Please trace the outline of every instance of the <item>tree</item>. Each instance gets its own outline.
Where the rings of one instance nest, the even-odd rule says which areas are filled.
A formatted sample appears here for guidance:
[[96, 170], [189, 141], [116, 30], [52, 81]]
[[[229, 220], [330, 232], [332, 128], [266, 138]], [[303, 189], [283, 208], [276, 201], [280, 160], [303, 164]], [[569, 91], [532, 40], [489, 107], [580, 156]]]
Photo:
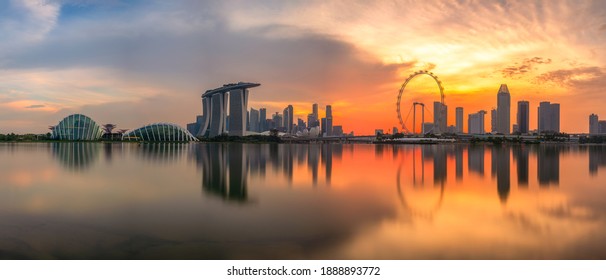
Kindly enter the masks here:
[[105, 124], [104, 123], [103, 128], [106, 134], [112, 134], [113, 129], [117, 128], [115, 124]]

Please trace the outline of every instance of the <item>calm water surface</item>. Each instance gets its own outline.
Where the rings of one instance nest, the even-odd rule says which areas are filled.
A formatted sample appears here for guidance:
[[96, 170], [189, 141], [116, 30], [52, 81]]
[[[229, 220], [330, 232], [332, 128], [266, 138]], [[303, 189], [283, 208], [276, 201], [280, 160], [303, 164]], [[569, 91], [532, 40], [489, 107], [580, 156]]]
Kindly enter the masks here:
[[15, 259], [392, 259], [563, 259], [606, 258], [606, 146], [568, 146], [548, 145], [518, 146], [466, 145], [460, 144], [415, 146], [311, 144], [197, 144], [64, 143], [11, 144], [0, 144], [0, 258]]

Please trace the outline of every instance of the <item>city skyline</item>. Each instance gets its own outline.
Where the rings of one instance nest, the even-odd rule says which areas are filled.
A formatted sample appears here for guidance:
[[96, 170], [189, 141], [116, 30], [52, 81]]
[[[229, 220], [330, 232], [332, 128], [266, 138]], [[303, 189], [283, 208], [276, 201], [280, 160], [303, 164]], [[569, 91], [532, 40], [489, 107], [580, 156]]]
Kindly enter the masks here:
[[[605, 41], [606, 23], [601, 16], [606, 10], [606, 4], [600, 1], [564, 2], [487, 1], [475, 3], [442, 1], [424, 2], [354, 2], [348, 1], [279, 3], [268, 1], [245, 3], [234, 1], [203, 3], [179, 1], [168, 3], [157, 1], [5, 1], [1, 6], [0, 29], [6, 40], [0, 50], [0, 133], [46, 133], [48, 125], [74, 113], [83, 113], [103, 123], [119, 121], [121, 127], [133, 129], [142, 123], [168, 121], [185, 126], [202, 109], [196, 101], [202, 91], [226, 81], [241, 80], [259, 81], [264, 84], [250, 101], [249, 107], [265, 107], [271, 112], [281, 111], [290, 104], [294, 107], [294, 119], [307, 117], [313, 103], [331, 104], [341, 125], [360, 134], [372, 134], [375, 128], [390, 128], [397, 124], [393, 103], [400, 85], [411, 72], [428, 69], [439, 75], [445, 89], [445, 103], [452, 107], [464, 107], [466, 112], [476, 112], [494, 107], [495, 85], [508, 84], [512, 102], [523, 99], [534, 106], [545, 100], [562, 105], [560, 131], [569, 133], [588, 132], [587, 117], [591, 114], [606, 115], [606, 102], [601, 94], [606, 88], [606, 57], [602, 52]], [[435, 84], [420, 77], [406, 88], [411, 95], [436, 92]], [[455, 110], [449, 110], [447, 127], [456, 123]], [[537, 117], [532, 111], [529, 120], [531, 130], [536, 129]], [[510, 112], [510, 124], [516, 124], [516, 112]]]

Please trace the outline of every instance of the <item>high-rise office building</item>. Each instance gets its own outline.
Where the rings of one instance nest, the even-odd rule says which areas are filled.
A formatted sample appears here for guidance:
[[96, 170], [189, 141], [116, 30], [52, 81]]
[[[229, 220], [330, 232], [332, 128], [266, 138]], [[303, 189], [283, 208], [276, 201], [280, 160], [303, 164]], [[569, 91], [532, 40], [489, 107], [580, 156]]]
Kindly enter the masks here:
[[434, 102], [434, 133], [443, 133], [447, 132], [447, 106], [444, 104], [438, 101]]
[[598, 133], [601, 134], [606, 134], [606, 120], [600, 120], [598, 123]]
[[249, 127], [250, 131], [255, 132], [259, 132], [260, 130], [259, 123], [259, 111], [251, 107], [249, 115], [250, 116], [249, 121]]
[[598, 115], [594, 114], [591, 114], [589, 117], [589, 133], [592, 134], [598, 134], [599, 132], [599, 120]]
[[292, 131], [294, 119], [293, 120], [294, 115], [293, 112], [294, 110], [292, 105], [288, 105], [283, 111], [283, 126], [285, 129], [287, 133], [291, 133]]
[[456, 107], [456, 133], [463, 133], [463, 107]]
[[322, 136], [326, 136], [326, 129], [327, 121], [326, 123], [327, 119], [325, 118], [321, 118], [321, 134]]
[[493, 108], [491, 111], [491, 133], [497, 133], [497, 121], [498, 117], [497, 114], [497, 110]]
[[292, 133], [294, 124], [294, 110], [293, 106], [289, 104], [287, 108], [288, 108], [289, 113], [289, 117], [288, 128], [289, 133]]
[[506, 84], [502, 84], [499, 89], [497, 96], [497, 132], [504, 134], [510, 134], [510, 128], [511, 130], [510, 121], [510, 114], [511, 100], [509, 91]]
[[319, 120], [318, 108], [318, 104], [316, 103], [315, 102], [312, 106], [312, 113], [314, 116], [315, 120]]
[[529, 131], [529, 102], [527, 101], [518, 101], [517, 121], [517, 125], [518, 131], [519, 132], [523, 134], [527, 134]]
[[282, 115], [277, 112], [273, 115], [273, 117], [272, 118], [274, 126], [273, 128], [279, 129], [283, 128], [283, 115]]
[[306, 125], [305, 121], [300, 118], [299, 117], [297, 123], [298, 131], [302, 131], [305, 127], [306, 129]]
[[468, 133], [471, 134], [485, 134], [484, 123], [484, 122], [486, 111], [482, 110], [478, 112], [473, 114], [469, 114], [468, 117]]
[[260, 108], [259, 113], [259, 132], [263, 132], [268, 130], [267, 121], [267, 112], [266, 108]]
[[333, 122], [332, 109], [331, 105], [326, 105], [326, 134], [327, 136], [331, 136], [333, 133]]
[[556, 103], [551, 104], [550, 102], [540, 102], [538, 109], [538, 133], [552, 132], [559, 133], [560, 131], [560, 105]]

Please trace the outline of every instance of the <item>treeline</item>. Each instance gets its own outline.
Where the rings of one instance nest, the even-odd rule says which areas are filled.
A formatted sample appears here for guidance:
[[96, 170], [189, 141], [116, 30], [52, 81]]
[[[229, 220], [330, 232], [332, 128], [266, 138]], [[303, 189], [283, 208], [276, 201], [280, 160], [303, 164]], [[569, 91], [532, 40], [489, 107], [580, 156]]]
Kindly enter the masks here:
[[589, 136], [583, 136], [579, 138], [579, 143], [582, 144], [590, 143], [591, 144], [599, 144], [606, 143], [606, 135], [593, 135]]
[[51, 140], [51, 135], [50, 133], [44, 134], [19, 134], [11, 133], [9, 134], [0, 134], [0, 141], [3, 142], [20, 142], [37, 141]]

